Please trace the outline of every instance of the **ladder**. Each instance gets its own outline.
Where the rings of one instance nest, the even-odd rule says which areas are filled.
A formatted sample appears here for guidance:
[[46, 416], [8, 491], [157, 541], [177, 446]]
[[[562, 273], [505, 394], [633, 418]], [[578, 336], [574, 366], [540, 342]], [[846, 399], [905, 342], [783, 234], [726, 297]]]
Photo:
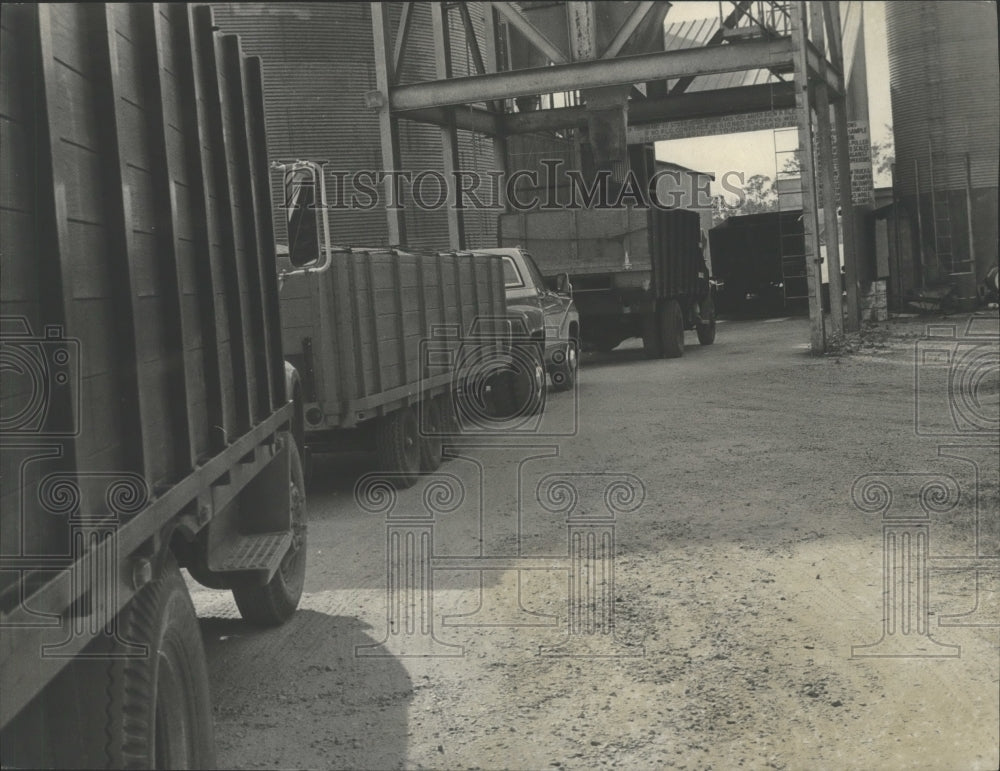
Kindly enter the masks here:
[[802, 207], [801, 174], [801, 164], [799, 158], [798, 127], [775, 129], [772, 133], [776, 166], [775, 185], [778, 209], [779, 254], [783, 300], [785, 304], [792, 300], [808, 299], [808, 284], [804, 232], [802, 227], [790, 227], [790, 217], [786, 212], [800, 211]]

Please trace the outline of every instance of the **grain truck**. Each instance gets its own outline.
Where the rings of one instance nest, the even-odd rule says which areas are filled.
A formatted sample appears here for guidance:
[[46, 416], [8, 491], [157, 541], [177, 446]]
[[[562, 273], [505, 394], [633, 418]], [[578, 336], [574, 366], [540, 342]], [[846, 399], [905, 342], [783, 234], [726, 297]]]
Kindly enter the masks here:
[[284, 362], [263, 114], [261, 61], [243, 57], [237, 37], [216, 35], [209, 8], [175, 4], [4, 4], [0, 16], [0, 52], [2, 283], [0, 333], [2, 503], [0, 539], [0, 759], [4, 767], [209, 767], [215, 762], [206, 655], [182, 568], [208, 587], [231, 590], [245, 620], [277, 625], [293, 614], [302, 593], [306, 554], [306, 515], [297, 421], [298, 373]]
[[619, 208], [546, 210], [501, 214], [498, 225], [498, 238], [500, 247], [520, 246], [531, 253], [546, 279], [553, 283], [560, 274], [568, 274], [580, 319], [580, 332], [584, 348], [608, 352], [629, 337], [642, 337], [645, 352], [651, 357], [678, 357], [683, 354], [685, 329], [695, 329], [701, 345], [714, 343], [716, 321], [708, 271], [702, 255], [699, 215], [691, 210], [623, 207]]
[[322, 165], [311, 160], [274, 164], [282, 171], [288, 209], [287, 247], [279, 248], [287, 262], [281, 294], [283, 350], [300, 373], [307, 470], [316, 454], [333, 451], [374, 451], [378, 468], [399, 488], [414, 484], [421, 473], [436, 470], [442, 462], [443, 440], [464, 430], [462, 421], [498, 425], [520, 408], [505, 401], [506, 412], [495, 405], [501, 385], [511, 391], [518, 359], [512, 349], [527, 322], [521, 309], [507, 309], [501, 259], [498, 255], [463, 252], [423, 254], [399, 248], [332, 245]]

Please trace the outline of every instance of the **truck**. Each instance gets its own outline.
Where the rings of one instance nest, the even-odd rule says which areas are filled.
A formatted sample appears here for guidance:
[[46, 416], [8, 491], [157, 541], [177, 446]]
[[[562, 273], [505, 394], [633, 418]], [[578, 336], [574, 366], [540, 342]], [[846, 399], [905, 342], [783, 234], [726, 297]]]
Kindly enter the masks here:
[[604, 352], [611, 350], [629, 337], [642, 337], [645, 353], [652, 358], [671, 358], [683, 356], [685, 329], [695, 329], [700, 343], [707, 346], [715, 341], [716, 321], [709, 272], [701, 252], [701, 230], [697, 212], [679, 209], [623, 207], [524, 211], [500, 214], [498, 225], [498, 239], [500, 247], [519, 247], [531, 253], [546, 279], [555, 280], [562, 274], [567, 275], [580, 316], [580, 334], [583, 347]]
[[[317, 454], [335, 451], [374, 451], [377, 465], [398, 488], [410, 487], [423, 474], [441, 466], [444, 438], [460, 433], [462, 418], [497, 420], [500, 416], [487, 394], [510, 368], [511, 323], [519, 318], [517, 311], [507, 312], [501, 258], [489, 254], [419, 253], [400, 248], [335, 246], [331, 242], [322, 169], [316, 162], [302, 160], [284, 165], [287, 199], [298, 201], [289, 218], [288, 268], [281, 295], [283, 350], [300, 373], [307, 470]], [[328, 270], [295, 267], [325, 258], [330, 255]]]
[[567, 273], [560, 273], [548, 280], [544, 278], [532, 255], [518, 247], [476, 250], [476, 254], [495, 255], [501, 258], [504, 276], [504, 287], [508, 311], [519, 310], [525, 320], [528, 336], [538, 344], [533, 356], [539, 365], [532, 368], [536, 373], [533, 388], [544, 400], [546, 374], [550, 377], [554, 391], [567, 391], [575, 386], [579, 363], [580, 316], [573, 299], [573, 287]]
[[0, 759], [4, 767], [212, 767], [214, 741], [205, 652], [183, 569], [204, 585], [231, 591], [243, 618], [258, 625], [278, 625], [293, 615], [302, 594], [306, 560], [307, 517], [303, 473], [298, 446], [301, 380], [284, 358], [264, 127], [260, 60], [243, 57], [237, 37], [217, 35], [207, 5], [123, 4], [4, 4], [0, 13], [0, 114], [0, 216], [3, 283], [0, 289], [0, 461], [2, 465], [0, 548]]

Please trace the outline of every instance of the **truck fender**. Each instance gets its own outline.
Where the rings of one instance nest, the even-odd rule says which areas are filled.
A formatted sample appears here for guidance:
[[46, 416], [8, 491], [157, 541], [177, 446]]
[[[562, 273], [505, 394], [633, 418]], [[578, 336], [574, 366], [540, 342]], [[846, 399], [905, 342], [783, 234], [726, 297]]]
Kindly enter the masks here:
[[519, 308], [509, 312], [512, 320], [512, 331], [514, 339], [529, 337], [534, 338], [544, 345], [545, 339], [545, 325], [544, 314], [540, 309], [530, 308]]

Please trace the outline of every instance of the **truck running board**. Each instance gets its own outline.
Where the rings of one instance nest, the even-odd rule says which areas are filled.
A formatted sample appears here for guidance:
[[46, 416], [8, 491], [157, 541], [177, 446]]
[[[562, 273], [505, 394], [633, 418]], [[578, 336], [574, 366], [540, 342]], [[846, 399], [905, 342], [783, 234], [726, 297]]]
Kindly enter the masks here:
[[287, 531], [280, 532], [235, 536], [227, 546], [226, 550], [213, 561], [212, 569], [221, 572], [235, 572], [252, 571], [266, 573], [266, 580], [270, 581], [292, 543], [292, 533]]

